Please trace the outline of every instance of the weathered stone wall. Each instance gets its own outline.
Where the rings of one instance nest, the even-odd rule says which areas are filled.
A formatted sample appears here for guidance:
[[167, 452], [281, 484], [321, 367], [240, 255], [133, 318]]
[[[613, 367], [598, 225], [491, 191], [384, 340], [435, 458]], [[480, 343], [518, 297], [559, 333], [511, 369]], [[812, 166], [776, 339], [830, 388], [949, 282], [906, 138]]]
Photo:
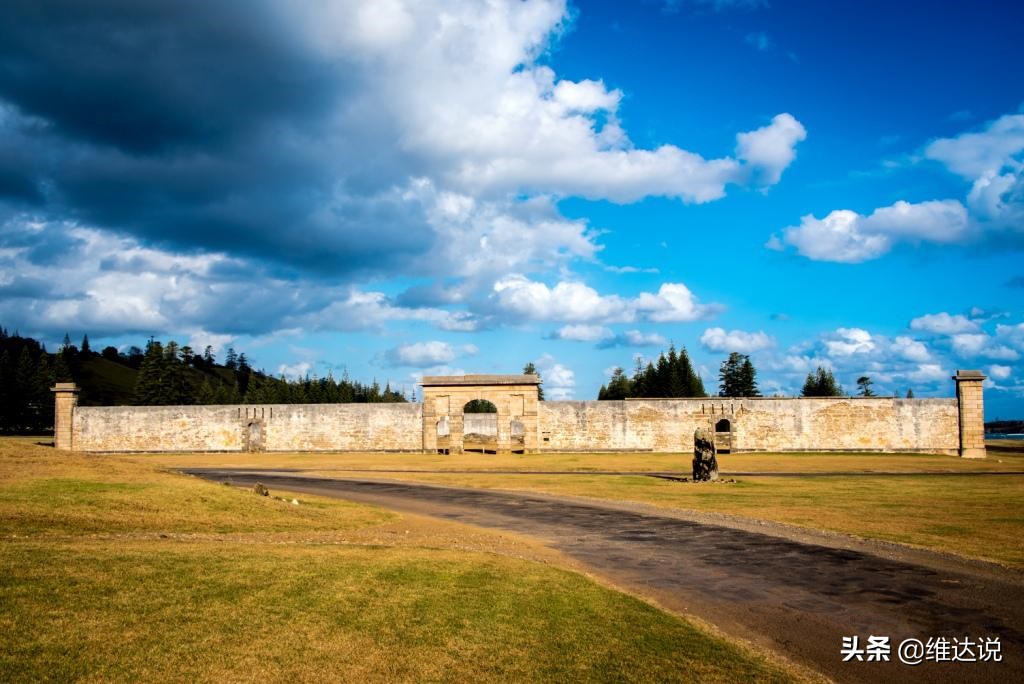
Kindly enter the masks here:
[[900, 451], [957, 453], [960, 443], [957, 399], [912, 399], [876, 398], [669, 399], [614, 401], [548, 401], [539, 403], [540, 450], [551, 451], [571, 451], [646, 450], [672, 452], [692, 450], [694, 431], [699, 427], [711, 428], [723, 418], [730, 421], [734, 451]]
[[322, 404], [300, 405], [129, 407], [76, 407], [73, 416], [72, 438], [74, 450], [91, 452], [224, 451], [421, 451], [422, 409], [420, 404]]
[[[73, 385], [54, 387], [58, 446], [91, 452], [248, 451], [462, 451], [464, 434], [484, 435], [495, 440], [498, 451], [640, 451], [689, 452], [696, 428], [710, 429], [735, 451], [887, 451], [959, 453], [983, 458], [981, 373], [969, 371], [958, 374], [959, 399], [831, 398], [685, 399], [644, 399], [620, 401], [536, 401], [536, 386], [515, 376], [471, 376], [433, 379], [425, 387], [426, 404], [354, 404], [131, 407], [75, 407]], [[462, 414], [462, 407], [471, 398], [486, 398], [497, 406], [498, 414]], [[483, 387], [472, 384], [490, 378], [495, 385]]]

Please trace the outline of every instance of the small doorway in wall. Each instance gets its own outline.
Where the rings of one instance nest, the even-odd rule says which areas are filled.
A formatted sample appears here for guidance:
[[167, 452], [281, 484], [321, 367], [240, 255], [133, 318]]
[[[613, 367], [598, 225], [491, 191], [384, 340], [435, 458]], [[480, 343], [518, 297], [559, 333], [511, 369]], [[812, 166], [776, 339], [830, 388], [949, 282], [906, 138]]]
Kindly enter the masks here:
[[253, 419], [248, 422], [245, 433], [246, 452], [260, 452], [264, 450], [263, 421], [258, 419]]
[[449, 416], [445, 415], [439, 418], [436, 423], [436, 434], [437, 452], [446, 455], [450, 453], [450, 421]]
[[497, 407], [490, 401], [483, 399], [475, 399], [466, 403], [463, 408], [463, 450], [467, 452], [490, 453], [497, 453]]
[[510, 437], [512, 445], [511, 450], [514, 453], [525, 453], [525, 425], [520, 417], [516, 417], [511, 420], [510, 427]]
[[722, 418], [716, 422], [714, 427], [715, 437], [715, 445], [718, 453], [728, 453], [732, 451], [733, 435], [733, 427], [730, 419]]

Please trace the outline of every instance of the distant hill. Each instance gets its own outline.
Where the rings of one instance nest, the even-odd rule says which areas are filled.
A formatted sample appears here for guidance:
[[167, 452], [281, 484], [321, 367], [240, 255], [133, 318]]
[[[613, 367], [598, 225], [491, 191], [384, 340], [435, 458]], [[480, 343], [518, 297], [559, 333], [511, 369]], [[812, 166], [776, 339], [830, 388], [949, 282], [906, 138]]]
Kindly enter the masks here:
[[306, 377], [294, 380], [271, 376], [252, 367], [244, 354], [229, 347], [223, 363], [217, 363], [210, 346], [200, 354], [171, 340], [165, 344], [151, 339], [144, 350], [134, 346], [122, 351], [108, 346], [99, 353], [92, 351], [87, 335], [79, 346], [72, 345], [67, 337], [57, 352], [51, 353], [37, 340], [10, 333], [0, 326], [0, 433], [38, 433], [52, 430], [53, 400], [50, 389], [55, 382], [73, 381], [80, 387], [79, 404], [84, 406], [129, 405], [312, 403], [403, 402], [407, 399], [387, 385], [382, 389], [375, 381], [368, 385], [348, 379]]

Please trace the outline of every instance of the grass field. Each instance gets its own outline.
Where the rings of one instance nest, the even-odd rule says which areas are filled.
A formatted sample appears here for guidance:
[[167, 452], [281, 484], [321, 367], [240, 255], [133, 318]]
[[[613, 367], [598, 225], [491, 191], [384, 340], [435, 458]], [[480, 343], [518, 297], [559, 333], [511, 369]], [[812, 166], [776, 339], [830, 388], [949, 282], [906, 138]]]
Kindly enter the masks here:
[[780, 681], [794, 679], [794, 672], [633, 597], [556, 566], [555, 554], [513, 536], [417, 519], [347, 502], [302, 496], [297, 504], [160, 470], [157, 460], [67, 454], [20, 440], [0, 441], [0, 681], [59, 680], [342, 680], [378, 681], [469, 680]]
[[[497, 455], [472, 453], [449, 455], [413, 453], [279, 453], [161, 454], [124, 457], [148, 463], [157, 462], [170, 466], [208, 466], [314, 468], [320, 470], [343, 469], [406, 469], [494, 471], [498, 470], [615, 471], [670, 471], [685, 472], [690, 469], [690, 456], [682, 454], [644, 453], [554, 453]], [[955, 456], [927, 454], [818, 453], [780, 454], [754, 453], [723, 454], [719, 459], [722, 472], [973, 472], [1014, 470], [1024, 472], [1024, 450], [1008, 450], [980, 460], [962, 459]]]
[[[783, 477], [739, 477], [737, 483], [708, 485], [679, 483], [642, 476], [609, 476], [521, 474], [500, 475], [493, 470], [598, 471], [687, 471], [686, 454], [571, 454], [485, 455], [474, 453], [447, 456], [427, 454], [209, 454], [132, 456], [132, 460], [176, 466], [192, 465], [308, 468], [315, 475], [377, 477], [454, 486], [521, 490], [647, 503], [664, 507], [732, 514], [916, 546], [1024, 568], [1024, 515], [1024, 477], [976, 474], [993, 471], [1024, 472], [1024, 446], [1000, 444], [990, 446], [990, 456], [982, 461], [943, 455], [911, 454], [726, 454], [719, 459], [722, 472], [850, 473], [857, 476]], [[365, 472], [351, 473], [350, 469], [476, 471], [469, 473]], [[932, 476], [928, 473], [974, 473], [970, 477]], [[920, 475], [892, 477], [864, 473], [916, 473]]]

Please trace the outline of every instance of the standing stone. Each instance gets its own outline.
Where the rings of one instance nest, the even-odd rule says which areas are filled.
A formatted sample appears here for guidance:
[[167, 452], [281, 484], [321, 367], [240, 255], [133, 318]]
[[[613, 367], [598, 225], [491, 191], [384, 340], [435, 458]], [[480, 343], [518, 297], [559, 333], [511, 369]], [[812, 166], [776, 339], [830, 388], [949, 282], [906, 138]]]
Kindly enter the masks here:
[[714, 441], [714, 435], [704, 428], [698, 428], [694, 434], [694, 457], [692, 462], [693, 480], [698, 482], [718, 480], [717, 450]]

